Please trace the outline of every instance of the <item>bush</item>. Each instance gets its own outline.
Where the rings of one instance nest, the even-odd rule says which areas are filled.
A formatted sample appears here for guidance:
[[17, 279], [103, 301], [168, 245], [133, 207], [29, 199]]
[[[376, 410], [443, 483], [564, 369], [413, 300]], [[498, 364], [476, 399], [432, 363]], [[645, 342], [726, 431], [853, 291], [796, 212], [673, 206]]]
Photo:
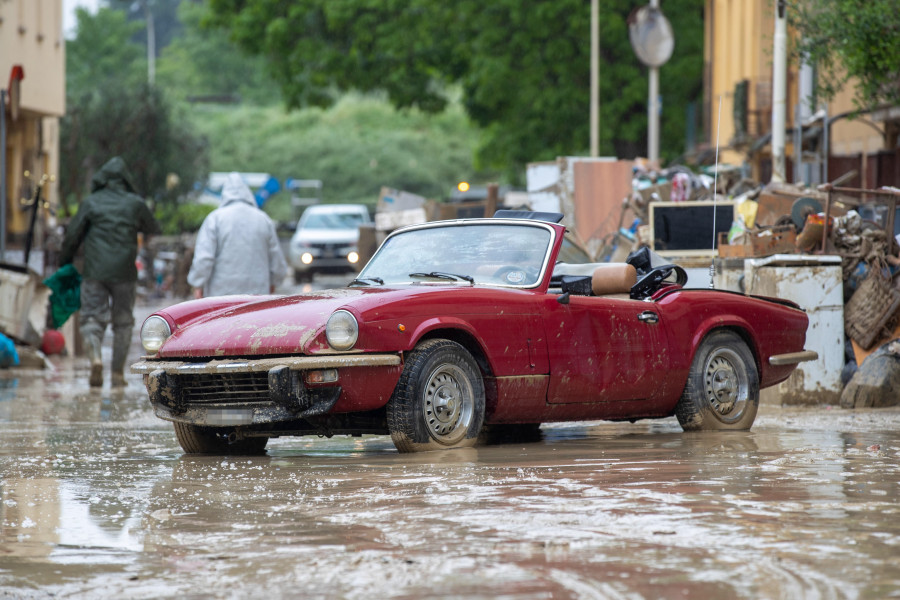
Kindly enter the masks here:
[[176, 205], [161, 205], [157, 207], [155, 216], [159, 223], [164, 235], [176, 235], [187, 232], [195, 232], [199, 229], [207, 215], [217, 207], [209, 204], [191, 203], [181, 203]]
[[[456, 105], [437, 115], [429, 115], [416, 110], [395, 111], [386, 100], [370, 96], [348, 95], [329, 109], [310, 108], [288, 112], [279, 107], [227, 106], [195, 105], [188, 110], [194, 126], [210, 143], [210, 167], [212, 171], [267, 172], [283, 181], [287, 178], [323, 180], [322, 200], [326, 202], [359, 202], [374, 205], [383, 185], [436, 199], [445, 198], [459, 181], [497, 181], [496, 174], [476, 171], [472, 157], [478, 140], [478, 131], [469, 121], [460, 106]], [[289, 193], [282, 191], [267, 200], [266, 212], [279, 221], [291, 218]]]

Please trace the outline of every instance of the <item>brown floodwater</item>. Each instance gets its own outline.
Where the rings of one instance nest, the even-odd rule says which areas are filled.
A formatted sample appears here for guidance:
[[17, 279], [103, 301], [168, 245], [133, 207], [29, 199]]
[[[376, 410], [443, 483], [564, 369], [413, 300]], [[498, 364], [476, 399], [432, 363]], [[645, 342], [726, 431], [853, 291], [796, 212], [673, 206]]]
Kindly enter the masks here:
[[[55, 359], [51, 370], [0, 369], [0, 598], [158, 598], [537, 599], [882, 599], [900, 595], [900, 409], [849, 411], [829, 407], [784, 409], [764, 404], [751, 433], [683, 433], [674, 419], [627, 424], [583, 423], [544, 426], [542, 440], [451, 451], [400, 456], [388, 437], [272, 439], [263, 458], [183, 456], [170, 425], [154, 417], [138, 376], [130, 375], [125, 389], [89, 389], [85, 359]], [[151, 310], [137, 308], [138, 324]]]
[[400, 456], [387, 437], [272, 439], [267, 457], [187, 457], [180, 452], [170, 425], [153, 417], [136, 375], [124, 390], [88, 389], [86, 363], [62, 358], [54, 371], [0, 370], [0, 598], [158, 598], [162, 597], [279, 598], [871, 598], [900, 597], [900, 410], [783, 409], [764, 405], [751, 433], [682, 433], [674, 419], [627, 424], [587, 423], [544, 426], [542, 440], [452, 451]]

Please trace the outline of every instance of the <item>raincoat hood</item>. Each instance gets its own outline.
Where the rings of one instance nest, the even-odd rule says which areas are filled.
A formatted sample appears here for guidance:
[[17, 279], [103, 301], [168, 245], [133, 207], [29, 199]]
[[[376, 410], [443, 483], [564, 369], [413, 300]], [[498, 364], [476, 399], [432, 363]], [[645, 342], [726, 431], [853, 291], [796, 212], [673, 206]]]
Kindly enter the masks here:
[[268, 294], [284, 280], [287, 268], [275, 227], [270, 217], [258, 206], [250, 189], [237, 172], [227, 174], [221, 193], [221, 205], [208, 215], [201, 226], [194, 245], [194, 254], [187, 280], [192, 287], [201, 289], [205, 296], [218, 296], [236, 294]]
[[253, 194], [248, 186], [237, 172], [231, 172], [227, 177], [222, 190], [222, 199], [221, 206], [226, 206], [233, 203], [242, 202], [258, 208], [256, 201]]
[[111, 159], [101, 167], [101, 169], [95, 173], [92, 179], [91, 191], [94, 192], [104, 188], [112, 188], [133, 193], [137, 193], [131, 182], [132, 178], [125, 162], [122, 158], [117, 156]]

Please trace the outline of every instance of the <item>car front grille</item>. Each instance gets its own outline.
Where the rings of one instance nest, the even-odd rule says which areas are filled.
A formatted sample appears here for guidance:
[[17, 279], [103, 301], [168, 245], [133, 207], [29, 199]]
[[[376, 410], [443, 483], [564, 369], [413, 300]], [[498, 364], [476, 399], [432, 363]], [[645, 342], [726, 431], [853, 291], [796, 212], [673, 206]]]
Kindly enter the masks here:
[[195, 374], [177, 375], [176, 380], [176, 386], [181, 389], [183, 401], [187, 404], [200, 403], [266, 403], [270, 402], [268, 375], [265, 371], [241, 373], [211, 374]]
[[347, 244], [325, 243], [313, 243], [312, 246], [321, 250], [326, 251], [335, 251], [340, 248], [347, 246]]

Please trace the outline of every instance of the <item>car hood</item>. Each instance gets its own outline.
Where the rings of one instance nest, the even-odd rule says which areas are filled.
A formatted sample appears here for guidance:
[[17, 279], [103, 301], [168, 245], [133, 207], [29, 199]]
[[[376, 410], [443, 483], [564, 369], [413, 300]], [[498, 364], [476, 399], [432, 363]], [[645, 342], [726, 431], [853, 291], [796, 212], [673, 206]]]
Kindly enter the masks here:
[[[451, 314], [460, 315], [482, 313], [497, 314], [500, 305], [504, 314], [532, 312], [531, 293], [526, 291], [478, 286], [445, 284], [386, 287], [368, 287], [337, 289], [285, 297], [236, 297], [231, 304], [224, 305], [226, 298], [209, 299], [220, 303], [208, 307], [203, 300], [183, 303], [159, 312], [175, 324], [172, 336], [162, 345], [156, 359], [311, 354], [331, 351], [324, 339], [324, 326], [333, 312], [343, 308], [354, 314], [360, 321], [361, 337], [358, 349], [364, 351], [399, 350], [388, 331], [396, 331], [396, 327], [388, 327], [383, 332], [378, 324], [402, 319], [411, 328], [421, 321]], [[365, 329], [378, 330], [379, 334], [363, 342]]]
[[309, 294], [243, 302], [208, 312], [179, 321], [176, 313], [189, 311], [169, 310], [159, 311], [177, 322], [173, 335], [162, 345], [157, 358], [232, 356], [247, 356], [303, 353], [312, 339], [323, 330], [328, 317], [354, 297], [366, 293], [361, 289], [339, 289]]

